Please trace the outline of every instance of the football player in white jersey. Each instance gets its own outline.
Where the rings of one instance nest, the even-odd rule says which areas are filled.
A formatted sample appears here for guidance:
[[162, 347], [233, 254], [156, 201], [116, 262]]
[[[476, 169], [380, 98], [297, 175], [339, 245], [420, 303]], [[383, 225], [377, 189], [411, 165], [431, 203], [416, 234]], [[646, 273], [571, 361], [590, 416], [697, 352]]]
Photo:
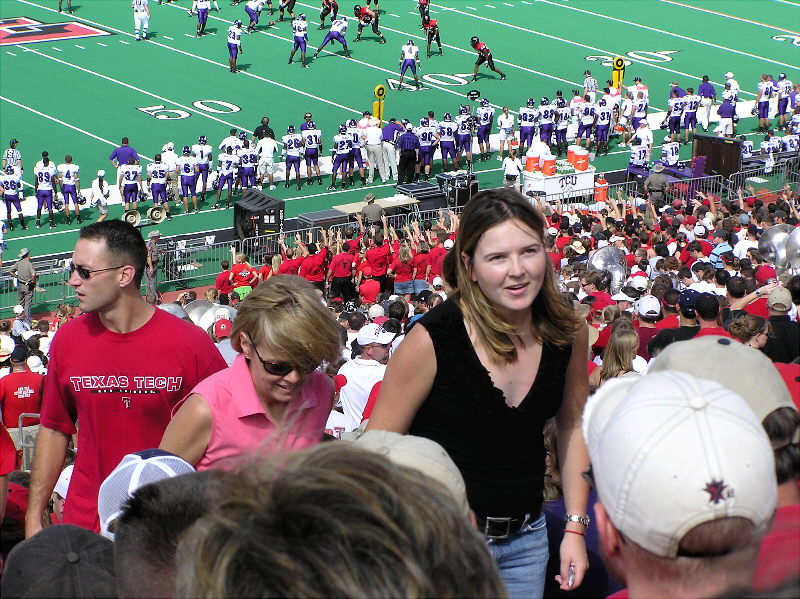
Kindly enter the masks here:
[[131, 158], [127, 165], [121, 165], [118, 170], [119, 174], [117, 184], [121, 195], [123, 199], [123, 205], [126, 212], [131, 209], [131, 203], [133, 210], [137, 210], [138, 204], [139, 192], [143, 190], [141, 175], [142, 169], [140, 165], [137, 165], [135, 159]]
[[202, 182], [201, 200], [204, 201], [206, 196], [207, 182], [210, 170], [210, 164], [213, 159], [213, 147], [207, 143], [207, 139], [205, 135], [201, 135], [198, 140], [197, 144], [192, 145], [191, 150], [197, 161], [199, 172]]
[[756, 100], [756, 108], [759, 121], [759, 127], [758, 132], [767, 132], [769, 128], [769, 105], [773, 90], [773, 84], [768, 74], [762, 74], [757, 87]]
[[336, 41], [342, 44], [344, 50], [344, 54], [347, 58], [351, 57], [345, 37], [348, 25], [347, 16], [342, 16], [342, 17], [333, 21], [328, 32], [322, 42], [318, 47], [312, 58], [316, 58], [325, 46], [332, 41]]
[[298, 18], [292, 21], [292, 26], [294, 45], [289, 57], [288, 63], [291, 64], [296, 51], [299, 49], [301, 52], [301, 62], [302, 68], [306, 68], [307, 36], [308, 25], [305, 14], [301, 13]]
[[21, 197], [21, 188], [22, 184], [19, 174], [16, 173], [14, 166], [9, 164], [5, 166], [0, 176], [0, 194], [5, 202], [9, 230], [14, 230], [13, 222], [11, 212], [12, 205], [15, 207], [21, 226], [23, 230], [27, 229], [20, 203]]
[[676, 89], [672, 89], [671, 96], [668, 101], [668, 131], [672, 142], [680, 139], [680, 128], [684, 107], [684, 98], [680, 96], [680, 92]]
[[218, 146], [219, 151], [225, 151], [229, 147], [234, 148], [239, 142], [238, 134], [238, 130], [234, 128], [235, 129], [230, 129], [228, 137], [224, 138]]
[[250, 141], [245, 139], [243, 142], [243, 146], [237, 153], [240, 160], [239, 178], [242, 189], [251, 188], [256, 188], [256, 171], [259, 159], [257, 150], [250, 147]]
[[53, 193], [58, 182], [58, 174], [55, 165], [49, 161], [48, 152], [42, 152], [42, 159], [34, 168], [34, 176], [37, 201], [37, 228], [41, 228], [41, 212], [42, 208], [46, 203], [49, 215], [50, 229], [55, 228], [53, 208]]
[[536, 122], [539, 117], [539, 110], [536, 106], [534, 98], [529, 98], [525, 106], [520, 107], [518, 113], [519, 117], [520, 147], [520, 154], [524, 155], [527, 150], [532, 145], [535, 132]]
[[683, 123], [684, 127], [684, 133], [685, 137], [684, 141], [684, 145], [689, 142], [689, 136], [690, 130], [693, 136], [697, 126], [697, 112], [701, 103], [701, 97], [695, 94], [693, 87], [687, 87], [687, 95], [682, 98], [684, 103]]
[[342, 181], [342, 189], [346, 188], [346, 173], [348, 160], [352, 143], [352, 137], [347, 134], [347, 127], [344, 124], [340, 125], [338, 134], [333, 137], [333, 151], [332, 180], [331, 184], [327, 189], [331, 191], [336, 190], [336, 182], [339, 171], [341, 171]]
[[797, 153], [800, 146], [800, 137], [798, 134], [792, 133], [787, 132], [779, 141], [782, 143], [782, 152], [793, 152]]
[[601, 98], [596, 108], [597, 116], [595, 123], [595, 139], [597, 146], [597, 154], [603, 153], [608, 155], [609, 137], [609, 133], [612, 121], [613, 110], [612, 106], [605, 98]]
[[680, 146], [678, 142], [672, 140], [672, 137], [668, 135], [664, 137], [664, 142], [662, 145], [662, 161], [664, 166], [673, 167], [678, 166]]
[[143, 39], [147, 39], [147, 32], [149, 23], [150, 13], [148, 5], [148, 0], [132, 0], [131, 8], [133, 9], [134, 25], [134, 32], [136, 37], [136, 41], [140, 41]]
[[794, 86], [791, 80], [787, 79], [787, 75], [781, 72], [776, 83], [778, 96], [777, 105], [778, 129], [787, 130], [789, 115], [789, 105], [790, 95]]
[[646, 166], [649, 156], [649, 147], [641, 141], [638, 137], [634, 137], [631, 141], [630, 148], [631, 151], [630, 156], [630, 166], [638, 167], [640, 168]]
[[238, 55], [243, 52], [243, 48], [241, 39], [242, 31], [242, 21], [237, 19], [228, 29], [227, 34], [227, 42], [229, 53], [229, 61], [230, 73], [238, 73], [237, 64]]
[[168, 176], [170, 171], [168, 165], [162, 161], [162, 154], [156, 154], [154, 158], [154, 162], [147, 165], [147, 179], [153, 200], [154, 206], [162, 206], [165, 210], [167, 220], [171, 220], [169, 203], [167, 199], [166, 189]]
[[415, 169], [415, 183], [419, 178], [421, 174], [426, 181], [429, 179], [433, 160], [434, 146], [436, 140], [438, 127], [431, 126], [429, 119], [423, 117], [420, 121], [420, 126], [413, 131], [418, 138], [420, 143], [417, 162]]
[[357, 122], [353, 119], [349, 119], [346, 124], [347, 128], [347, 133], [351, 139], [351, 143], [350, 152], [348, 160], [348, 177], [349, 185], [354, 186], [354, 169], [357, 164], [358, 170], [362, 186], [366, 186], [366, 176], [364, 166], [364, 159], [362, 153], [363, 141], [361, 138], [361, 131], [358, 127]]
[[226, 208], [230, 208], [235, 168], [239, 161], [239, 157], [233, 154], [233, 148], [229, 146], [217, 157], [218, 164], [217, 171], [217, 200], [213, 208], [221, 208], [220, 201], [222, 189], [227, 185], [228, 192]]
[[476, 135], [480, 151], [479, 161], [485, 161], [489, 159], [490, 149], [490, 145], [489, 138], [494, 120], [495, 108], [491, 106], [488, 99], [482, 98], [480, 101], [480, 105], [476, 110], [476, 117], [478, 126]]
[[420, 85], [416, 70], [419, 68], [419, 49], [410, 38], [401, 48], [399, 65], [401, 69], [398, 85], [398, 90], [402, 90], [402, 84], [406, 71], [410, 69], [414, 78], [415, 85], [418, 89]]
[[592, 133], [597, 116], [597, 107], [592, 101], [590, 96], [586, 94], [583, 99], [584, 101], [580, 105], [580, 111], [578, 115], [579, 122], [577, 135], [575, 143], [579, 146], [583, 146], [583, 139], [586, 138], [586, 144], [587, 150], [591, 145]]
[[259, 185], [263, 185], [265, 174], [268, 178], [269, 186], [270, 191], [275, 189], [274, 180], [274, 155], [278, 150], [277, 142], [271, 137], [265, 136], [259, 140], [256, 146], [256, 150], [259, 156], [259, 160], [257, 173]]
[[300, 168], [301, 155], [303, 147], [303, 137], [299, 134], [297, 134], [293, 125], [287, 126], [287, 134], [282, 137], [283, 149], [285, 156], [285, 187], [290, 187], [291, 183], [290, 179], [292, 170], [295, 170], [297, 190], [302, 189], [301, 181]]
[[470, 112], [469, 106], [463, 104], [459, 109], [459, 114], [456, 118], [456, 125], [457, 129], [456, 140], [456, 170], [460, 170], [462, 153], [466, 153], [466, 162], [467, 170], [472, 170], [472, 135], [474, 124], [474, 119]]
[[188, 15], [192, 16], [196, 11], [198, 20], [196, 35], [197, 38], [204, 34], [212, 1], [217, 12], [219, 12], [219, 8], [217, 0], [193, 0], [191, 8]]
[[73, 204], [76, 217], [78, 223], [82, 223], [80, 208], [78, 201], [81, 196], [79, 173], [80, 169], [78, 165], [72, 163], [72, 155], [65, 155], [65, 162], [57, 166], [61, 190], [63, 195], [65, 219], [68, 225], [72, 224], [69, 206], [71, 200]]
[[560, 157], [567, 152], [568, 145], [567, 138], [567, 131], [570, 125], [570, 121], [572, 116], [572, 111], [567, 104], [565, 98], [558, 96], [555, 100], [555, 116], [556, 120], [555, 131], [555, 140], [557, 155]]
[[752, 141], [748, 140], [743, 134], [739, 139], [741, 140], [740, 154], [742, 159], [748, 159], [753, 157], [753, 145]]
[[185, 213], [189, 213], [188, 202], [188, 196], [191, 196], [195, 214], [199, 212], [196, 189], [197, 175], [199, 171], [196, 158], [191, 153], [191, 148], [188, 146], [183, 146], [182, 155], [178, 158], [175, 173], [180, 176], [180, 181], [181, 197]]
[[307, 178], [306, 185], [312, 185], [312, 168], [317, 178], [319, 186], [323, 184], [319, 165], [319, 155], [322, 148], [322, 132], [318, 129], [313, 121], [307, 122], [307, 128], [301, 131], [303, 139], [305, 151], [305, 160], [307, 171]]

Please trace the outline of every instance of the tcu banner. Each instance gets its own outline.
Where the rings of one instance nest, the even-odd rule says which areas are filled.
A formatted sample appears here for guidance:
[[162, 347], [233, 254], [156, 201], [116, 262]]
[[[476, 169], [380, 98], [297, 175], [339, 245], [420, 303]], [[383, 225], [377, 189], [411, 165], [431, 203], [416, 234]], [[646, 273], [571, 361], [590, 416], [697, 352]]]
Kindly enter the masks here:
[[42, 42], [54, 42], [72, 39], [111, 35], [110, 33], [96, 28], [73, 21], [60, 23], [44, 23], [25, 17], [0, 19], [0, 46], [4, 46]]

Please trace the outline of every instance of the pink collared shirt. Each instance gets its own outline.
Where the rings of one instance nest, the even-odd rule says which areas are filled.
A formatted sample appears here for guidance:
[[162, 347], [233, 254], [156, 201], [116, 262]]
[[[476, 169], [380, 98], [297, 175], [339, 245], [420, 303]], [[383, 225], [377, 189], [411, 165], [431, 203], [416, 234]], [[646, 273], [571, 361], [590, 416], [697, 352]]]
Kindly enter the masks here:
[[296, 399], [290, 403], [282, 422], [276, 424], [266, 412], [256, 393], [247, 363], [243, 355], [238, 355], [232, 366], [213, 375], [199, 383], [191, 392], [201, 395], [208, 403], [212, 416], [211, 436], [205, 452], [195, 466], [198, 471], [212, 469], [231, 470], [260, 457], [286, 450], [297, 450], [312, 446], [321, 441], [325, 424], [330, 413], [332, 392], [330, 380], [322, 371], [314, 371], [305, 383]]

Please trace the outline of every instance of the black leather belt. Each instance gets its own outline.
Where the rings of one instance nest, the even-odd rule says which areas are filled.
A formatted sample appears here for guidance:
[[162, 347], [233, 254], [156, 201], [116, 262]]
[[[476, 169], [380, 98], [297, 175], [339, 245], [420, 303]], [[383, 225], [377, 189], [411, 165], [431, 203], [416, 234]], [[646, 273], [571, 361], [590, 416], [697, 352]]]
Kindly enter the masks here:
[[528, 517], [523, 517], [519, 518], [510, 516], [506, 517], [485, 517], [476, 516], [479, 529], [488, 539], [499, 540], [506, 540], [512, 538], [517, 535], [522, 527], [528, 523]]

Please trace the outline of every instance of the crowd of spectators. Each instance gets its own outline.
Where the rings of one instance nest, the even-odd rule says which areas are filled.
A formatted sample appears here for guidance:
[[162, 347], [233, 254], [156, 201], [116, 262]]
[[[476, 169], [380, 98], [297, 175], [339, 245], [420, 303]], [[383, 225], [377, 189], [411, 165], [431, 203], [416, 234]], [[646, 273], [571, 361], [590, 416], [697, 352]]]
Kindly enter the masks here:
[[[215, 316], [202, 339], [195, 326], [172, 321], [198, 297], [187, 294], [156, 311], [137, 294], [147, 258], [143, 240], [115, 245], [133, 233], [119, 220], [96, 224], [79, 239], [71, 281], [84, 313], [53, 340], [48, 322], [40, 322], [17, 338], [11, 323], [0, 323], [0, 356], [10, 357], [11, 371], [0, 379], [5, 427], [8, 381], [28, 380], [33, 351], [46, 360], [53, 346], [56, 382], [40, 384], [45, 404], [10, 407], [43, 413], [32, 478], [13, 471], [4, 524], [4, 553], [28, 534], [7, 559], [2, 596], [52, 596], [58, 587], [77, 597], [112, 589], [120, 596], [517, 596], [498, 554], [528, 532], [530, 513], [519, 528], [474, 508], [473, 472], [464, 469], [463, 457], [435, 445], [396, 448], [398, 444], [426, 443], [422, 437], [372, 430], [390, 420], [386, 402], [402, 395], [405, 372], [392, 362], [410, 335], [416, 340], [464, 300], [465, 284], [484, 289], [489, 270], [469, 281], [470, 263], [484, 246], [465, 250], [462, 222], [474, 227], [480, 201], [517, 206], [525, 203], [509, 189], [477, 195], [461, 216], [444, 210], [437, 221], [394, 229], [380, 209], [368, 208], [352, 228], [281, 240], [280, 254], [225, 260], [209, 299]], [[564, 473], [563, 451], [554, 449], [565, 425], [550, 417], [544, 427], [544, 506], [551, 547], [545, 596], [574, 588], [587, 596], [718, 596], [751, 590], [798, 589], [800, 520], [800, 275], [768, 263], [758, 251], [758, 239], [775, 224], [799, 225], [796, 196], [787, 190], [773, 198], [747, 196], [725, 203], [711, 196], [669, 205], [623, 196], [592, 212], [557, 205], [514, 209], [536, 211], [544, 230], [525, 228], [535, 241], [523, 251], [541, 255], [549, 293], [566, 307], [581, 333], [564, 335], [579, 349], [580, 375], [592, 387], [581, 425], [589, 460], [586, 515], [574, 516], [575, 499], [562, 497], [562, 477], [575, 498], [574, 453]], [[128, 337], [140, 349], [183, 351], [191, 342], [195, 357], [144, 368], [120, 363], [113, 349]], [[128, 459], [140, 463], [141, 482], [115, 482], [115, 466]], [[558, 546], [563, 536], [585, 542], [587, 562], [572, 547], [568, 562], [559, 563]], [[90, 336], [102, 344], [79, 364], [64, 353]], [[608, 246], [622, 259], [598, 269], [595, 257]], [[167, 479], [165, 459], [197, 472]], [[163, 406], [142, 412], [147, 393], [163, 393]], [[437, 344], [436, 368], [461, 373], [464, 367], [444, 362]], [[135, 435], [124, 439], [112, 416], [124, 417]], [[4, 450], [2, 481], [18, 466]], [[419, 462], [442, 453], [447, 467]], [[119, 305], [140, 317], [120, 321]], [[356, 447], [381, 434], [369, 453]], [[546, 350], [549, 362], [571, 347]], [[58, 562], [50, 578], [33, 574]], [[474, 358], [496, 380], [480, 351]], [[108, 415], [93, 414], [104, 398]], [[526, 412], [524, 402], [502, 416]], [[498, 268], [492, 251], [480, 258]], [[114, 537], [113, 543], [83, 529]]]

